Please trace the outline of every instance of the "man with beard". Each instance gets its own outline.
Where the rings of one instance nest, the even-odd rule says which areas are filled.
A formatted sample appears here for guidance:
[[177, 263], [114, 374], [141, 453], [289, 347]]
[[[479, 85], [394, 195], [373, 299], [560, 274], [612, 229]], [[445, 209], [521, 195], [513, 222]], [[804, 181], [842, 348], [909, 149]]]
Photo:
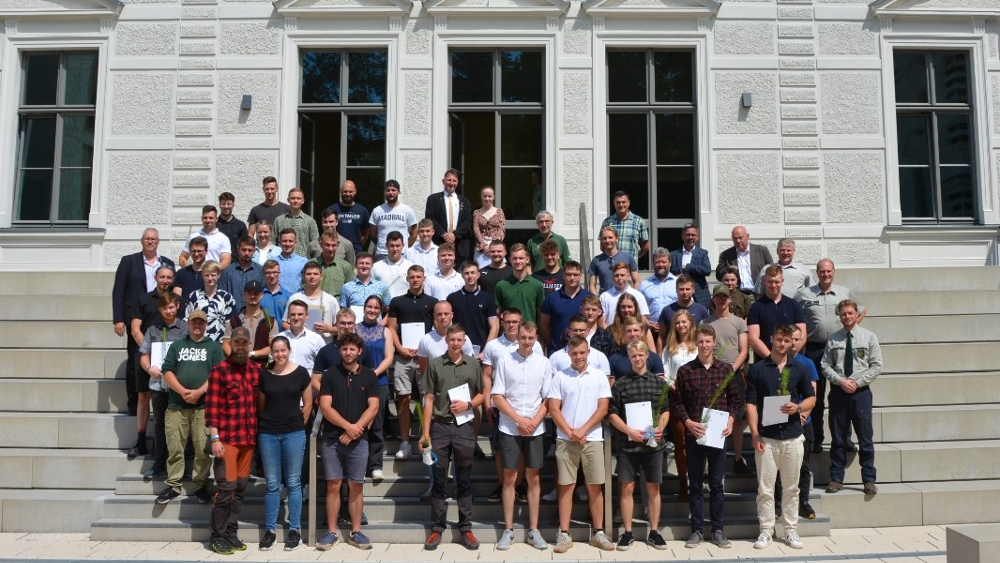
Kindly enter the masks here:
[[251, 208], [247, 221], [248, 227], [248, 233], [251, 237], [255, 235], [256, 223], [263, 221], [272, 224], [277, 217], [287, 212], [289, 208], [288, 205], [278, 200], [278, 183], [275, 177], [271, 176], [265, 176], [262, 181], [262, 189], [264, 196], [263, 202]]
[[370, 213], [363, 205], [355, 203], [355, 198], [357, 194], [357, 188], [352, 180], [345, 180], [342, 184], [340, 190], [341, 200], [328, 208], [336, 211], [338, 218], [337, 232], [351, 241], [356, 254], [362, 252], [363, 248], [367, 245], [369, 232], [368, 228]]
[[370, 217], [369, 238], [376, 238], [375, 260], [377, 261], [387, 256], [386, 243], [386, 238], [389, 232], [398, 232], [407, 238], [407, 246], [412, 245], [415, 239], [417, 220], [416, 214], [410, 206], [399, 202], [400, 186], [396, 180], [390, 179], [385, 184], [384, 193], [386, 202], [373, 209]]

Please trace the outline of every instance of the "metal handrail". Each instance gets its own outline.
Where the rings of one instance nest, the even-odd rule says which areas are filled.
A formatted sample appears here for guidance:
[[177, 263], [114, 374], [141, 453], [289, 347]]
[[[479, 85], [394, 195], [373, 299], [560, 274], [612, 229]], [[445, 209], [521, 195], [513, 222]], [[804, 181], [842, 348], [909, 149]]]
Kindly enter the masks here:
[[316, 492], [318, 488], [317, 477], [318, 438], [319, 432], [324, 418], [321, 412], [317, 412], [309, 435], [309, 478], [310, 484], [308, 494], [308, 524], [309, 528], [307, 540], [307, 545], [312, 546], [316, 545], [317, 535]]

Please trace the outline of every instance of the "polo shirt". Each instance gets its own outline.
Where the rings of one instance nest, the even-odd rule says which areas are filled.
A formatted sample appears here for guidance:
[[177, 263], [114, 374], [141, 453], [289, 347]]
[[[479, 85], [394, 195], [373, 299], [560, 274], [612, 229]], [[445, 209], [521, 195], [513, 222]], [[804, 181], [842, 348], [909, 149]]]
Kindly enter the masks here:
[[[516, 340], [508, 340], [505, 334], [501, 334], [499, 337], [488, 342], [483, 350], [483, 365], [492, 366], [496, 366], [503, 357], [512, 353], [518, 348], [518, 344]], [[536, 341], [532, 352], [539, 354], [543, 353], [541, 345]]]
[[[759, 415], [763, 408], [764, 396], [777, 396], [780, 386], [780, 372], [776, 363], [769, 356], [752, 364], [747, 376], [746, 403], [757, 405]], [[803, 365], [794, 361], [786, 363], [786, 367], [790, 369], [790, 376], [788, 382], [788, 386], [793, 402], [800, 402], [806, 398], [815, 396], [810, 379], [810, 375]], [[787, 422], [766, 426], [761, 426], [762, 416], [758, 418], [758, 432], [763, 437], [781, 440], [795, 439], [803, 433], [801, 422], [798, 414], [788, 415]], [[795, 401], [796, 396], [801, 399]]]
[[454, 269], [449, 276], [445, 277], [438, 271], [425, 277], [425, 291], [439, 300], [446, 300], [449, 295], [461, 289], [464, 285], [464, 281], [459, 271]]
[[663, 308], [677, 301], [676, 284], [677, 277], [672, 274], [668, 274], [665, 278], [661, 279], [654, 275], [640, 283], [638, 291], [643, 294], [647, 301], [650, 311], [657, 315], [662, 312]]
[[512, 267], [508, 264], [499, 268], [495, 268], [489, 265], [480, 269], [480, 277], [479, 284], [482, 289], [490, 293], [495, 295], [495, 287], [499, 281], [512, 275]]
[[[493, 371], [491, 394], [504, 396], [516, 413], [520, 416], [533, 418], [537, 412], [546, 396], [552, 375], [551, 366], [545, 356], [534, 352], [525, 357], [516, 351], [503, 357]], [[514, 420], [501, 411], [499, 419], [499, 430], [505, 434], [515, 436], [521, 435], [520, 430]], [[532, 435], [539, 436], [545, 432], [544, 421], [536, 427]]]
[[561, 268], [552, 274], [548, 272], [543, 268], [535, 271], [530, 275], [542, 283], [546, 296], [562, 288], [564, 284], [564, 270]]
[[516, 308], [521, 311], [523, 320], [535, 322], [544, 298], [544, 289], [541, 282], [531, 276], [527, 276], [519, 281], [512, 275], [497, 282], [494, 296], [501, 310]]
[[799, 323], [805, 323], [805, 317], [801, 305], [792, 299], [782, 296], [778, 302], [774, 301], [767, 296], [763, 296], [752, 304], [747, 318], [747, 326], [759, 325], [760, 333], [760, 338], [770, 350], [774, 330], [778, 325], [785, 324], [793, 325]]
[[[420, 338], [417, 350], [417, 357], [432, 358], [444, 355], [448, 349], [448, 345], [446, 339], [446, 334], [439, 334], [435, 328]], [[475, 356], [471, 341], [467, 334], [462, 349], [463, 354], [470, 356]]]
[[489, 320], [497, 317], [494, 298], [491, 294], [477, 287], [475, 291], [469, 292], [463, 287], [447, 296], [447, 301], [452, 305], [454, 322], [460, 324], [466, 329], [466, 333], [473, 344], [479, 346], [481, 351], [486, 345], [489, 334]]
[[676, 302], [669, 305], [662, 310], [659, 317], [658, 322], [669, 330], [670, 325], [676, 312], [682, 309], [686, 309], [688, 313], [690, 313], [693, 318], [696, 327], [711, 316], [709, 312], [703, 305], [693, 301], [687, 308], [681, 306]]
[[322, 255], [316, 260], [320, 263], [323, 275], [321, 285], [321, 289], [332, 296], [339, 301], [341, 293], [342, 287], [355, 276], [353, 266], [344, 260], [339, 259], [335, 256], [333, 261], [328, 263], [323, 262]]
[[[547, 398], [561, 401], [560, 410], [570, 428], [579, 428], [588, 421], [598, 408], [600, 399], [611, 399], [611, 388], [607, 376], [599, 370], [589, 366], [585, 371], [579, 372], [570, 367], [555, 373], [550, 383]], [[599, 422], [587, 431], [586, 441], [604, 441], [602, 424]], [[557, 425], [557, 437], [562, 440], [570, 439]]]
[[[540, 249], [541, 244], [547, 241], [540, 234], [536, 233], [527, 243], [527, 248], [532, 265], [533, 271], [540, 271], [545, 268], [544, 261]], [[553, 240], [559, 245], [560, 265], [564, 264], [571, 259], [569, 248], [565, 238], [555, 233], [550, 233], [550, 238], [547, 240]]]
[[265, 286], [262, 293], [261, 304], [261, 308], [266, 311], [271, 318], [276, 319], [283, 319], [285, 315], [285, 311], [291, 294], [283, 290], [279, 285], [276, 291], [271, 291]]
[[[611, 374], [611, 368], [608, 356], [598, 349], [591, 347], [588, 356], [588, 363], [591, 367], [600, 371], [603, 375], [607, 376]], [[571, 360], [568, 353], [568, 347], [564, 347], [556, 351], [550, 356], [549, 361], [554, 371], [559, 372], [571, 368]]]
[[[312, 373], [324, 373], [330, 368], [341, 364], [341, 358], [338, 342], [334, 341], [322, 347], [316, 355], [314, 361]], [[373, 370], [377, 367], [374, 361], [374, 357], [369, 347], [365, 345], [357, 360], [360, 365]]]
[[193, 269], [192, 265], [188, 265], [178, 270], [175, 275], [174, 287], [182, 289], [182, 297], [186, 298], [186, 296], [195, 291], [204, 289], [204, 281], [200, 272]]
[[550, 352], [556, 348], [560, 336], [564, 335], [570, 320], [575, 315], [580, 314], [582, 300], [586, 297], [593, 294], [587, 290], [580, 288], [575, 296], [569, 297], [564, 287], [545, 296], [540, 312], [550, 317], [550, 340], [548, 344]]
[[629, 265], [630, 272], [634, 272], [638, 270], [637, 260], [631, 255], [618, 250], [613, 256], [609, 256], [603, 252], [600, 253], [593, 258], [588, 268], [588, 275], [598, 278], [598, 290], [600, 294], [606, 291], [613, 286], [612, 271], [613, 266], [619, 262], [623, 262]]
[[468, 383], [472, 399], [484, 390], [481, 366], [473, 357], [464, 354], [457, 363], [452, 361], [446, 355], [435, 357], [430, 360], [421, 386], [425, 392], [433, 395], [433, 411], [431, 415], [434, 421], [453, 422], [454, 417], [450, 410], [449, 390]]
[[[632, 372], [632, 368], [630, 360], [627, 353], [627, 347], [611, 355], [608, 359], [611, 376], [617, 378], [623, 377]], [[646, 362], [646, 367], [649, 373], [656, 375], [664, 374], [666, 370], [661, 357], [655, 353], [649, 353]]]
[[344, 207], [339, 201], [328, 208], [337, 211], [338, 217], [338, 221], [337, 232], [352, 242], [355, 252], [358, 253], [362, 251], [362, 233], [368, 229], [370, 215], [368, 209], [356, 202], [350, 206]]
[[397, 322], [397, 336], [401, 336], [401, 324], [423, 322], [425, 332], [431, 332], [433, 325], [433, 309], [438, 300], [422, 292], [416, 295], [408, 291], [403, 295], [393, 298], [390, 303], [387, 314], [388, 318], [395, 318]]
[[[354, 372], [346, 370], [339, 362], [322, 373], [319, 396], [328, 395], [332, 398], [331, 405], [333, 409], [349, 423], [356, 423], [368, 408], [368, 401], [372, 398], [378, 398], [378, 390], [377, 379], [374, 372], [369, 368], [359, 365]], [[329, 439], [338, 439], [345, 431], [340, 427], [335, 425], [324, 417], [324, 438]], [[366, 438], [364, 433], [361, 438]]]
[[403, 257], [415, 264], [421, 265], [425, 269], [425, 273], [437, 271], [437, 260], [438, 246], [431, 241], [430, 248], [424, 249], [419, 240], [411, 246], [405, 249], [403, 253]]

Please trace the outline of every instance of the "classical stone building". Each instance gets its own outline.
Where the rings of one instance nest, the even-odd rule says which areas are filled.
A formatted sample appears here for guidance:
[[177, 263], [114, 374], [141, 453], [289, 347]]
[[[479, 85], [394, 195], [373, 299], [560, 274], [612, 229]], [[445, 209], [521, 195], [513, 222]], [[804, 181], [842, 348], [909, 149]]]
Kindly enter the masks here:
[[475, 203], [483, 185], [495, 186], [514, 238], [526, 233], [538, 208], [554, 210], [557, 229], [579, 248], [579, 205], [585, 203], [590, 234], [611, 209], [610, 194], [622, 188], [631, 194], [634, 209], [651, 221], [653, 245], [678, 246], [680, 225], [695, 221], [712, 256], [728, 245], [731, 226], [745, 223], [756, 242], [795, 237], [803, 263], [826, 255], [849, 267], [996, 264], [1000, 135], [1000, 1], [989, 0], [425, 0], [0, 0], [0, 270], [113, 268], [122, 254], [135, 251], [142, 226], [157, 226], [171, 256], [198, 223], [200, 208], [225, 190], [235, 193], [240, 217], [260, 198], [260, 179], [274, 174], [283, 190], [302, 185], [315, 214], [336, 200], [336, 187], [345, 176], [358, 182], [362, 203], [379, 203], [385, 178], [401, 181], [404, 201], [418, 209], [449, 166], [464, 171], [462, 190]]

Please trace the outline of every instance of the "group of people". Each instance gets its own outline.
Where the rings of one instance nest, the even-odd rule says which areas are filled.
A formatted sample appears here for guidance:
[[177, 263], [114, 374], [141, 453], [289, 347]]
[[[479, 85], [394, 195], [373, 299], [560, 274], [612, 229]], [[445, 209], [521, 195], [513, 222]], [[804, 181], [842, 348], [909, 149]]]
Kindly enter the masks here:
[[[400, 439], [396, 460], [412, 460], [413, 410], [418, 414], [416, 449], [428, 465], [432, 529], [424, 548], [436, 549], [446, 528], [446, 484], [453, 463], [462, 543], [472, 550], [480, 545], [471, 529], [473, 460], [486, 458], [476, 441], [485, 420], [499, 481], [489, 500], [503, 503], [505, 527], [496, 548], [508, 549], [514, 540], [514, 502], [522, 498], [528, 505], [527, 543], [541, 550], [550, 545], [538, 530], [539, 500], [557, 501], [560, 518], [554, 551], [567, 552], [573, 496], [588, 500], [593, 531], [590, 543], [602, 550], [627, 550], [632, 544], [633, 492], [640, 472], [646, 481], [650, 546], [667, 549], [658, 529], [665, 446], [672, 441], [682, 501], [690, 503], [692, 548], [705, 540], [702, 486], [708, 475], [712, 542], [725, 549], [723, 483], [727, 457], [725, 438], [731, 435], [736, 473], [754, 474], [743, 457], [743, 419], [750, 430], [759, 486], [760, 535], [754, 547], [767, 548], [780, 513], [787, 546], [802, 548], [795, 526], [799, 517], [816, 518], [805, 492], [812, 488], [808, 454], [823, 450], [824, 389], [829, 382], [831, 492], [842, 490], [846, 451], [858, 447], [866, 495], [876, 493], [870, 385], [882, 369], [876, 336], [858, 325], [866, 312], [846, 288], [833, 284], [833, 261], [820, 260], [815, 275], [794, 260], [794, 240], [779, 240], [777, 262], [739, 226], [733, 230], [733, 247], [722, 252], [714, 273], [720, 284], [708, 289], [712, 267], [695, 225], [684, 226], [681, 248], [652, 250], [653, 276], [640, 281], [637, 260], [650, 251], [646, 223], [629, 209], [628, 193], [614, 194], [615, 213], [606, 219], [599, 233], [600, 253], [585, 267], [591, 282], [584, 288], [584, 265], [572, 259], [565, 239], [552, 231], [552, 213], [537, 213], [538, 233], [525, 243], [506, 244], [502, 210], [492, 206], [492, 190], [483, 189], [483, 208], [472, 211], [467, 199], [455, 193], [460, 174], [449, 169], [442, 180], [444, 190], [428, 197], [423, 220], [399, 200], [400, 184], [385, 182], [385, 203], [370, 213], [354, 201], [358, 188], [345, 180], [339, 202], [322, 212], [322, 232], [306, 213], [302, 189], [289, 189], [287, 205], [278, 201], [276, 179], [263, 178], [264, 201], [251, 209], [246, 225], [233, 216], [234, 198], [228, 192], [202, 211], [202, 228], [187, 240], [177, 264], [158, 253], [158, 231], [145, 229], [141, 252], [123, 257], [112, 289], [115, 332], [128, 338], [129, 410], [137, 415], [138, 439], [129, 456], [146, 455], [150, 403], [155, 423], [150, 479], [167, 475], [157, 504], [179, 497], [187, 458], [193, 457], [191, 476], [199, 503], [213, 503], [210, 546], [219, 554], [247, 548], [235, 533], [256, 447], [267, 483], [263, 550], [274, 547], [282, 483], [288, 488], [287, 551], [301, 545], [302, 474], [307, 425], [320, 422], [328, 530], [315, 547], [326, 550], [340, 541], [341, 484], [347, 480], [348, 543], [365, 550], [372, 545], [361, 529], [365, 477], [382, 482], [389, 400], [395, 401]], [[603, 523], [606, 430], [614, 443], [624, 531], [613, 544]], [[556, 489], [543, 496], [539, 475], [547, 457], [555, 457]], [[208, 494], [208, 471], [214, 470], [216, 494]], [[710, 423], [711, 412], [719, 412], [725, 424]]]

